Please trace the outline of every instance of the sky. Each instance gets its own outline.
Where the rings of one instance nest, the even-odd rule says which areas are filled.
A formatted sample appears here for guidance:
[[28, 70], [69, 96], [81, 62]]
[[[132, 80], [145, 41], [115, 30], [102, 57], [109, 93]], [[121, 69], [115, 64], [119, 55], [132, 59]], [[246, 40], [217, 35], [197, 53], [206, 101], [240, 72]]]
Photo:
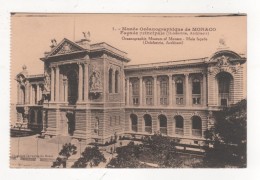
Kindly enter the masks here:
[[[64, 38], [74, 41], [84, 38], [82, 32], [91, 32], [91, 43], [105, 42], [115, 47], [128, 53], [128, 57], [132, 60], [127, 64], [138, 64], [159, 62], [208, 57], [218, 50], [220, 39], [224, 39], [228, 47], [232, 50], [238, 53], [246, 54], [246, 46], [247, 42], [246, 31], [246, 16], [228, 16], [206, 17], [199, 17], [194, 14], [179, 14], [175, 15], [171, 14], [79, 14], [16, 14], [11, 16], [11, 103], [16, 103], [16, 85], [15, 76], [22, 71], [22, 67], [25, 63], [29, 74], [43, 74], [43, 62], [39, 59], [44, 56], [44, 51], [50, 51], [51, 39], [55, 38], [58, 43]], [[136, 27], [175, 28], [212, 27], [217, 29], [207, 37], [207, 41], [197, 42], [199, 41], [184, 41], [183, 45], [145, 45], [140, 41], [130, 41], [122, 40], [122, 36], [119, 31], [114, 31], [113, 28], [130, 27]]]

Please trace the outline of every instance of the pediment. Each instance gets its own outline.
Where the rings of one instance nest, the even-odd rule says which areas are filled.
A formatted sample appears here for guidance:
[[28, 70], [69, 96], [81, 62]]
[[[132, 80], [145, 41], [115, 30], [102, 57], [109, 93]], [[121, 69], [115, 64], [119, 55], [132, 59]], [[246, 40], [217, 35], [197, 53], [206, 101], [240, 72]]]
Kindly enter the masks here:
[[66, 39], [64, 39], [55, 47], [53, 49], [48, 56], [49, 57], [53, 56], [57, 56], [62, 55], [69, 54], [77, 52], [81, 52], [85, 50], [85, 49], [73, 42], [65, 38]]

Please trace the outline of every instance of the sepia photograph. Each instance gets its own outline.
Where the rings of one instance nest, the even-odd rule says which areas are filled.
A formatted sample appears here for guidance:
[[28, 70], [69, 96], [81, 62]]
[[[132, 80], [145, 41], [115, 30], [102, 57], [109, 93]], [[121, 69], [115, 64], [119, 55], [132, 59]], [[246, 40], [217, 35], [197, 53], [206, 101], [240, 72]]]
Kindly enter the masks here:
[[12, 12], [10, 16], [11, 31], [10, 114], [10, 168], [154, 168], [247, 168], [247, 14], [111, 14], [27, 13], [18, 13]]

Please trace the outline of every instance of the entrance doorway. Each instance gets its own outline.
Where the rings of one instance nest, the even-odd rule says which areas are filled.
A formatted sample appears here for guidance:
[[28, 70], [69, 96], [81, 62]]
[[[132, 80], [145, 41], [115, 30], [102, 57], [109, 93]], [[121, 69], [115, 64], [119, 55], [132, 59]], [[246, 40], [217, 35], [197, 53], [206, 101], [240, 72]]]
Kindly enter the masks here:
[[78, 99], [78, 76], [76, 71], [74, 70], [70, 70], [72, 71], [69, 71], [67, 75], [68, 81], [68, 101], [70, 105], [75, 105]]

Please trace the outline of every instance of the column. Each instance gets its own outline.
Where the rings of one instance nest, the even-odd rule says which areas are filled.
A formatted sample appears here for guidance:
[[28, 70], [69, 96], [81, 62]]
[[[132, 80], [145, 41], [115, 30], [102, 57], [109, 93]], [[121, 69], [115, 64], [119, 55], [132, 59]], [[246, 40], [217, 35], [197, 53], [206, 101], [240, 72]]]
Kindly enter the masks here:
[[129, 99], [130, 101], [129, 97], [130, 99], [130, 95], [129, 92], [130, 94], [130, 89], [129, 78], [126, 78], [126, 91], [127, 89], [126, 96], [126, 105], [129, 105]]
[[173, 96], [172, 101], [173, 106], [177, 105], [176, 104], [176, 91], [175, 80], [172, 80], [172, 98]]
[[168, 102], [169, 106], [172, 106], [172, 98], [173, 100], [172, 93], [172, 75], [168, 75], [169, 77], [169, 104]]
[[80, 63], [78, 63], [79, 69], [79, 77], [78, 92], [78, 102], [81, 102], [82, 100], [82, 94], [83, 80], [83, 73], [82, 64]]
[[142, 97], [143, 89], [142, 91], [143, 87], [142, 89], [143, 82], [142, 77], [139, 77], [139, 95], [140, 101], [139, 105], [142, 106], [143, 104], [143, 97], [142, 99], [143, 95]]
[[207, 73], [203, 73], [203, 92], [202, 90], [203, 96], [202, 94], [203, 101], [203, 105], [207, 106]]
[[67, 77], [64, 81], [64, 101], [67, 102], [68, 102], [68, 82]]
[[55, 72], [54, 74], [54, 69], [55, 68], [51, 67], [51, 101], [54, 102], [54, 98], [55, 94], [54, 89], [54, 83], [55, 79], [54, 76]]
[[42, 110], [42, 131], [40, 132], [44, 133], [46, 129], [46, 125], [45, 116], [46, 111], [44, 110]]
[[154, 86], [153, 90], [153, 94], [154, 106], [157, 106], [157, 76], [153, 76], [153, 86]]
[[30, 104], [30, 92], [29, 94], [30, 88], [29, 83], [27, 80], [25, 87], [25, 104]]
[[122, 82], [122, 87], [120, 84], [119, 88], [120, 86], [119, 90], [121, 90], [118, 92], [122, 93], [122, 102], [125, 102], [126, 97], [125, 90], [126, 84], [125, 83], [125, 79], [124, 72], [125, 71], [121, 70], [121, 74], [120, 78]]
[[40, 91], [39, 84], [35, 85], [37, 86], [37, 103], [40, 99]]
[[190, 89], [189, 84], [189, 74], [187, 74], [189, 73], [185, 74], [185, 94], [186, 106], [189, 106], [190, 104], [190, 94], [189, 87]]
[[132, 105], [133, 104], [132, 97], [132, 84], [133, 83], [129, 82], [129, 105]]
[[88, 102], [89, 87], [89, 76], [88, 78], [89, 75], [88, 70], [89, 72], [88, 65], [86, 62], [84, 65], [84, 101], [87, 102]]
[[20, 86], [18, 82], [17, 87], [17, 104], [20, 104], [21, 103], [20, 98]]
[[113, 69], [112, 74], [112, 93], [115, 93], [115, 71]]
[[57, 66], [56, 69], [56, 73], [55, 88], [56, 92], [55, 93], [55, 101], [58, 102], [59, 102], [59, 88], [60, 84], [59, 77], [60, 73], [59, 72], [59, 66]]
[[34, 86], [30, 85], [30, 104], [34, 104], [33, 99], [33, 87]]

